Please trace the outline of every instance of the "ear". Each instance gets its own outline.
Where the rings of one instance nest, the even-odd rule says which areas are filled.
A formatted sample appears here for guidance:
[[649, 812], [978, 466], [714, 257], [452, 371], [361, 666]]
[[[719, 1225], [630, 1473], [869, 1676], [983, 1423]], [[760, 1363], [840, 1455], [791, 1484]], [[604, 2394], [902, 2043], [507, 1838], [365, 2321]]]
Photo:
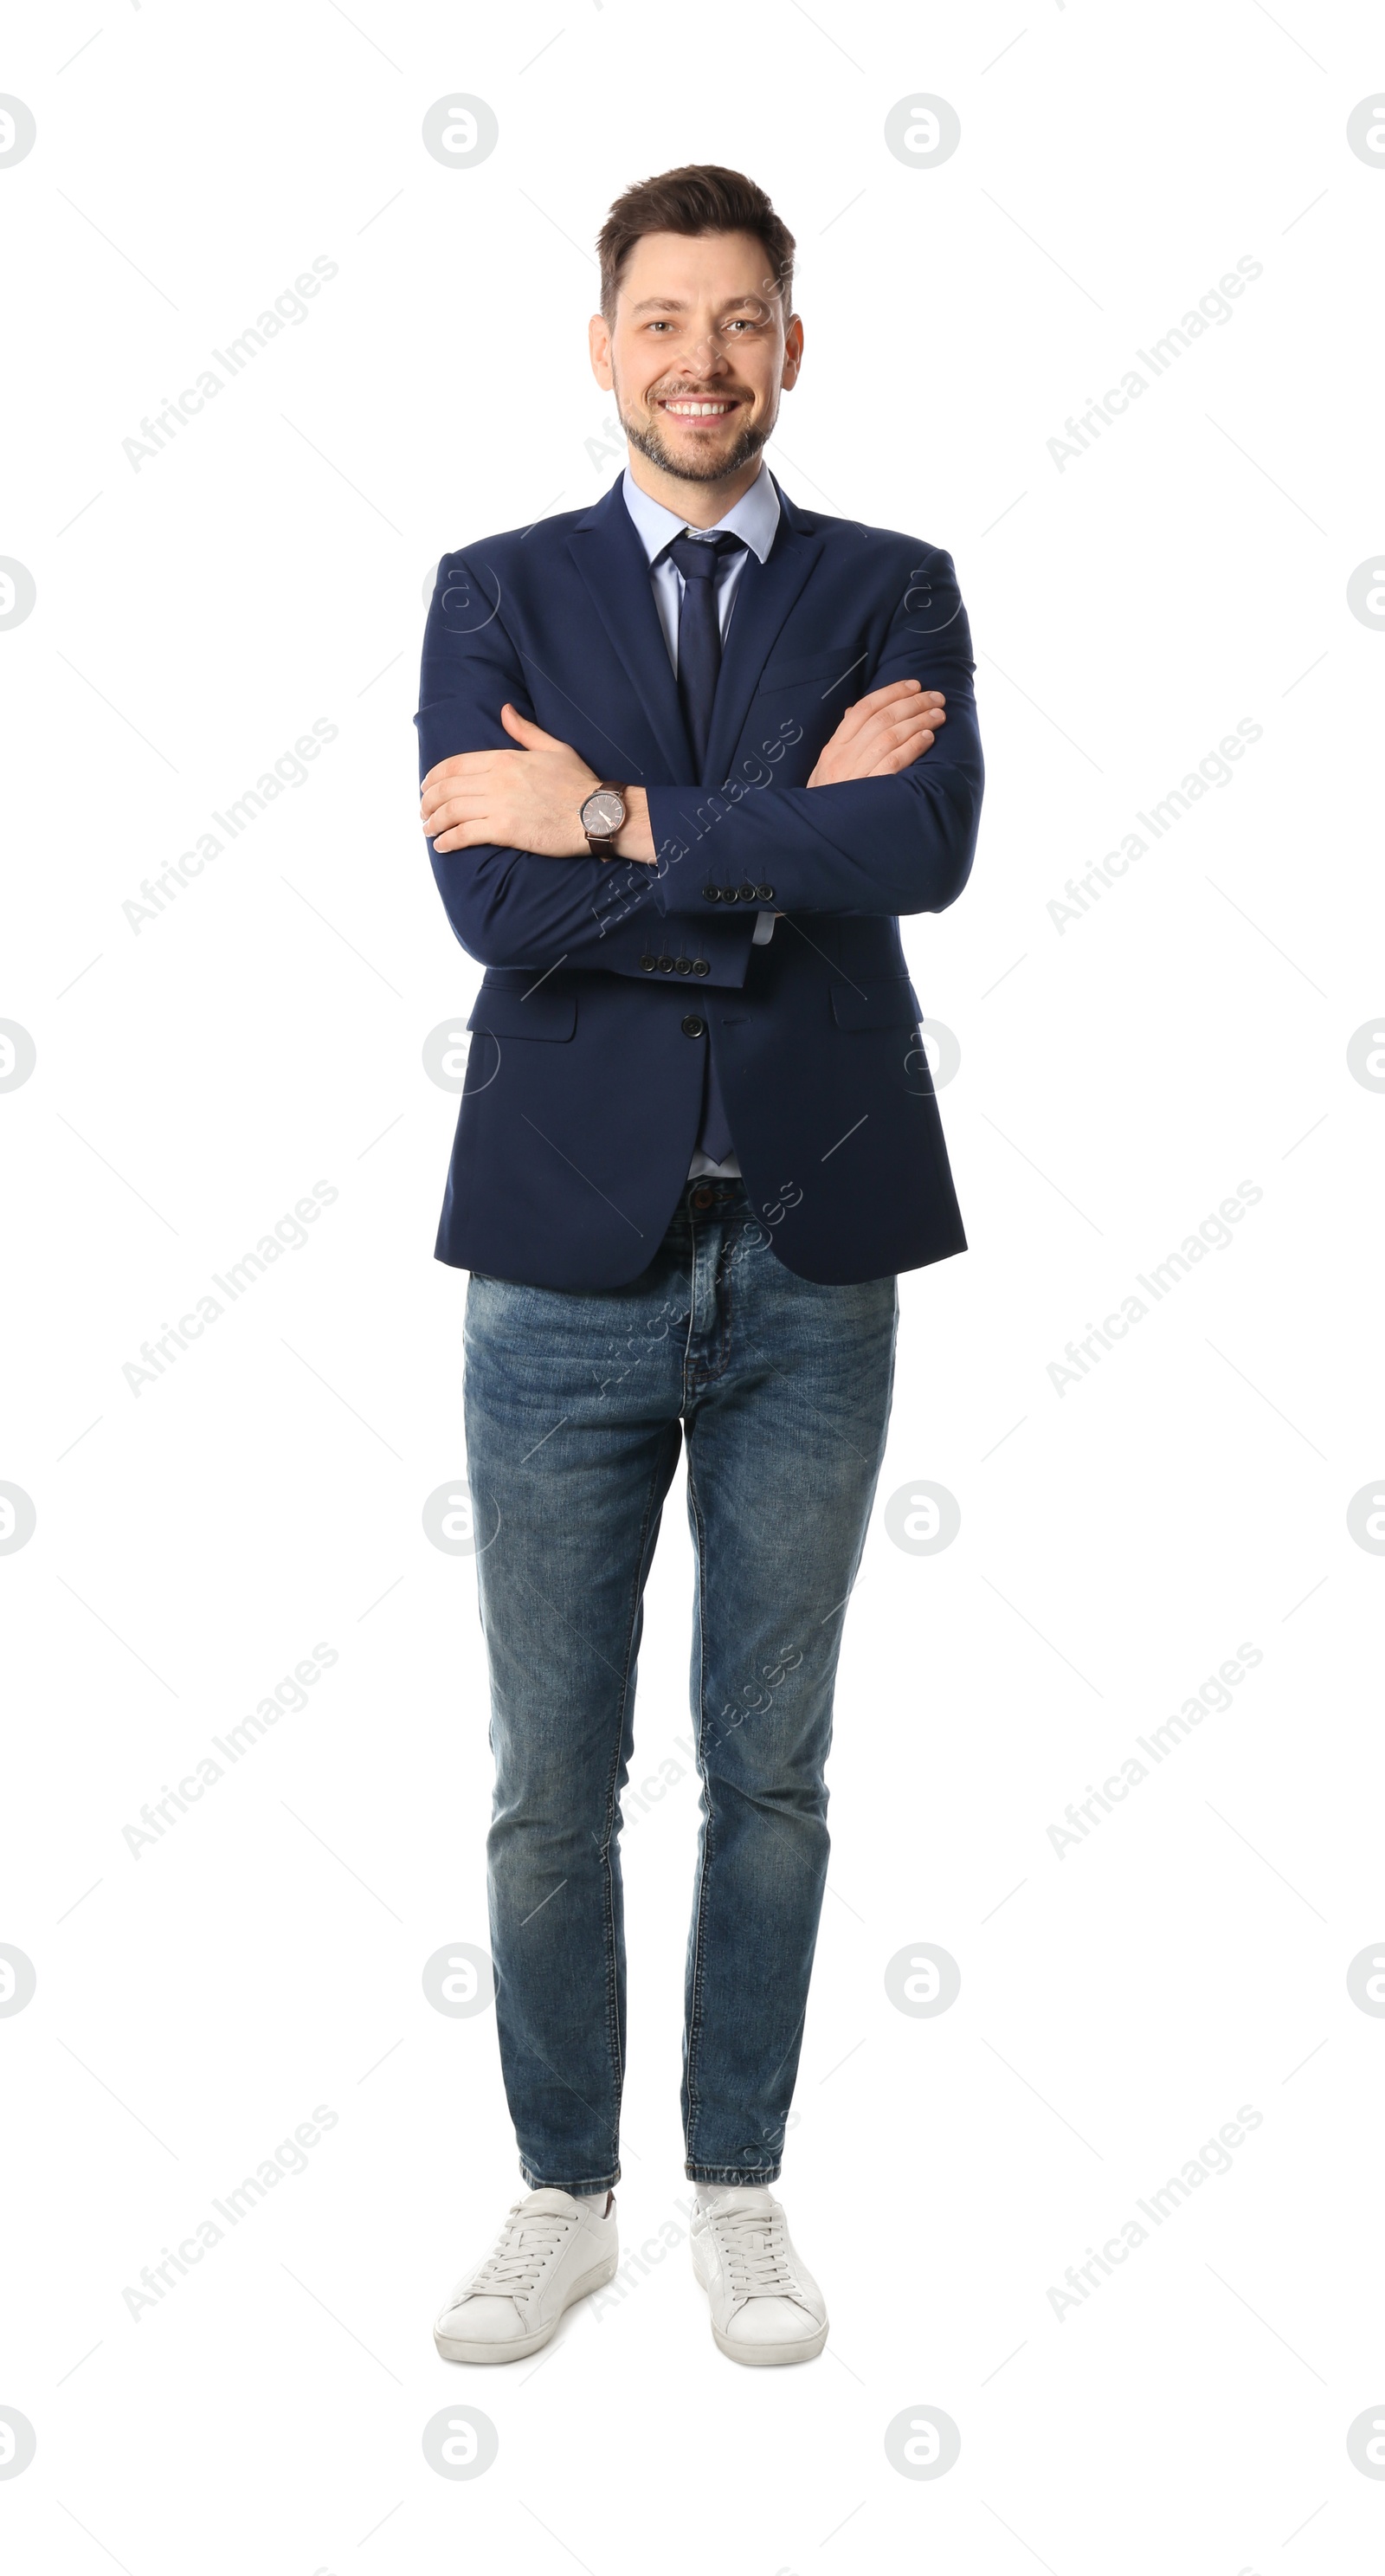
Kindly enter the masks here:
[[804, 343], [804, 334], [801, 319], [793, 314], [788, 324], [785, 335], [785, 356], [781, 383], [784, 390], [792, 389], [796, 381], [801, 368]]
[[610, 329], [603, 314], [596, 314], [589, 321], [589, 351], [592, 370], [598, 384], [605, 390], [610, 391], [614, 382], [611, 361], [611, 338]]

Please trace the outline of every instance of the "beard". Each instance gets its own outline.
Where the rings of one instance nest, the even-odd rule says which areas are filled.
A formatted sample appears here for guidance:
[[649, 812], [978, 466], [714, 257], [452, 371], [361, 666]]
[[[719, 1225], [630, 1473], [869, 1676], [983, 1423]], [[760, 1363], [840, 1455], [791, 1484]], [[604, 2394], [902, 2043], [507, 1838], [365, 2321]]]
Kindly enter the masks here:
[[697, 483], [717, 483], [739, 470], [761, 452], [774, 425], [748, 421], [740, 428], [731, 445], [719, 457], [698, 461], [673, 453], [663, 439], [657, 420], [652, 417], [648, 423], [626, 419], [617, 391], [617, 411], [623, 431], [633, 446], [663, 473]]

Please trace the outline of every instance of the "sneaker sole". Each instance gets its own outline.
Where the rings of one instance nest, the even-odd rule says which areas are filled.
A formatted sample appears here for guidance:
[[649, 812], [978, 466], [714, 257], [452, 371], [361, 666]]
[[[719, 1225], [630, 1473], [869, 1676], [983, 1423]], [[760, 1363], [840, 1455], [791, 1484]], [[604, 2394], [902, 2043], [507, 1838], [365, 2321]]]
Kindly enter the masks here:
[[756, 2345], [727, 2336], [712, 2323], [713, 2338], [719, 2350], [735, 2362], [750, 2366], [782, 2366], [808, 2361], [821, 2355], [827, 2341], [829, 2326], [826, 2320], [819, 2331], [807, 2338], [779, 2344]]
[[572, 2284], [560, 2308], [549, 2323], [538, 2332], [500, 2343], [486, 2340], [472, 2341], [446, 2336], [435, 2326], [434, 2341], [439, 2353], [446, 2361], [487, 2365], [502, 2364], [528, 2357], [549, 2341], [567, 2310], [580, 2299], [610, 2282], [618, 2269], [618, 2253], [613, 2253], [607, 2260]]

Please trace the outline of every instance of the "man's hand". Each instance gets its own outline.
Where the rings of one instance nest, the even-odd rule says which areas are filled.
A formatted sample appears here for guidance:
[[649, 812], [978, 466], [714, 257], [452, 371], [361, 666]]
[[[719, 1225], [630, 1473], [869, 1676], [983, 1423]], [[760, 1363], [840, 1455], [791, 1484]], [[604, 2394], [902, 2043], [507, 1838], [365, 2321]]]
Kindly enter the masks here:
[[811, 787], [892, 775], [907, 767], [932, 746], [937, 729], [946, 721], [943, 692], [922, 690], [917, 679], [904, 679], [886, 685], [864, 696], [848, 709], [820, 756], [806, 784]]
[[579, 817], [581, 805], [600, 781], [570, 746], [547, 734], [508, 702], [501, 708], [501, 721], [522, 749], [498, 749], [459, 754], [434, 765], [422, 783], [421, 814], [425, 832], [439, 854], [487, 843], [559, 858], [589, 856]]

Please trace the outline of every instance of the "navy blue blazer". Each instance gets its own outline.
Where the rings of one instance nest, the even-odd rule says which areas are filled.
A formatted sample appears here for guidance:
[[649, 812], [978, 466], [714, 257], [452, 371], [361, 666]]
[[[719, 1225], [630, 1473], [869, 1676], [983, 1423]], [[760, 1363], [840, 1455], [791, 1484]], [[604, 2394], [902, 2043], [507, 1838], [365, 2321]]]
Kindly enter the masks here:
[[[968, 626], [949, 555], [916, 539], [803, 510], [786, 499], [769, 558], [745, 560], [725, 641], [703, 782], [697, 784], [647, 561], [618, 481], [597, 505], [482, 540], [442, 559], [424, 638], [419, 715], [420, 775], [457, 752], [512, 745], [499, 720], [506, 699], [575, 749], [598, 775], [646, 788], [657, 864], [550, 858], [491, 845], [431, 857], [456, 937], [487, 970], [468, 1027], [474, 1032], [436, 1252], [443, 1262], [538, 1286], [587, 1290], [630, 1282], [652, 1261], [683, 1188], [699, 1125], [706, 1049], [712, 1050], [747, 1191], [786, 1267], [818, 1283], [852, 1283], [924, 1265], [967, 1248], [896, 917], [951, 905], [970, 874], [984, 782]], [[930, 750], [899, 776], [808, 789], [808, 774], [848, 705], [870, 688], [908, 674], [946, 693], [947, 721]], [[751, 945], [760, 908], [782, 912], [768, 946]]]

